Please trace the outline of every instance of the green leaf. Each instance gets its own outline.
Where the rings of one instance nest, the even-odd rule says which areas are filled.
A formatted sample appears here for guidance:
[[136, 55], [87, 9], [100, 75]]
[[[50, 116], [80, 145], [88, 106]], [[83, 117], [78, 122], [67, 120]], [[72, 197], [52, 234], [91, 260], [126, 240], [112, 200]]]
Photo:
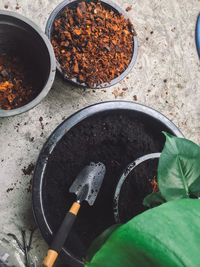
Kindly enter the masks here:
[[166, 142], [163, 150], [160, 157], [158, 167], [158, 181], [159, 189], [163, 197], [168, 201], [176, 199], [185, 198], [189, 198], [190, 194], [200, 197], [200, 147], [191, 141], [186, 139], [182, 138], [175, 137], [169, 134], [164, 132], [166, 138]]
[[170, 201], [156, 208], [150, 209], [135, 217], [127, 223], [121, 226], [113, 232], [99, 251], [95, 254], [90, 263], [86, 264], [87, 267], [136, 267], [140, 266], [145, 267], [175, 266], [180, 267], [187, 266], [194, 267], [199, 266], [200, 258], [199, 248], [200, 232], [199, 228], [200, 222], [200, 199], [178, 199], [180, 200]]
[[114, 231], [120, 226], [120, 224], [116, 224], [114, 225], [113, 225], [107, 229], [93, 241], [92, 245], [90, 246], [88, 251], [87, 253], [86, 262], [89, 262], [97, 251], [99, 250], [109, 237], [112, 233]]
[[162, 196], [159, 190], [158, 192], [154, 192], [146, 196], [143, 201], [143, 205], [149, 208], [152, 208], [160, 205], [166, 202], [166, 201]]

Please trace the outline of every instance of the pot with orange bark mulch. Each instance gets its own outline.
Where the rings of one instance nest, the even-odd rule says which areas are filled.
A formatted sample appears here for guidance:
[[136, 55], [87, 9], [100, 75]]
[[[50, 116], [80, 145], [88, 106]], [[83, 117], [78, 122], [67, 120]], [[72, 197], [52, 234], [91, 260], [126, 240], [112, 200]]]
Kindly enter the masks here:
[[32, 85], [34, 81], [31, 81], [31, 76], [28, 70], [24, 67], [22, 60], [18, 57], [10, 56], [5, 53], [0, 54], [0, 107], [5, 110], [9, 110], [21, 107], [28, 103], [35, 98], [37, 94]]
[[64, 78], [74, 83], [85, 87], [96, 88], [108, 87], [117, 83], [127, 75], [133, 67], [135, 63], [137, 55], [137, 39], [135, 30], [126, 13], [120, 7], [108, 0], [100, 1], [95, 1], [65, 0], [54, 10], [50, 16], [46, 26], [46, 33], [50, 40], [53, 46], [57, 61], [57, 68]]
[[55, 77], [55, 72], [56, 64], [53, 49], [48, 39], [42, 31], [32, 22], [28, 19], [16, 13], [7, 11], [0, 11], [0, 117], [6, 117], [16, 115], [24, 112], [36, 106], [47, 94], [51, 88]]

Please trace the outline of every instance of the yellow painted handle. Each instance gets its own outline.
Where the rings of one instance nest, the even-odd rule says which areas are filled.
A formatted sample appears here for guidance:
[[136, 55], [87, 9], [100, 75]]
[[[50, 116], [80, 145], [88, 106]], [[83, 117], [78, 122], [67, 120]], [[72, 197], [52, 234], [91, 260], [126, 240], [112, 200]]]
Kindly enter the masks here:
[[59, 254], [55, 251], [50, 249], [50, 251], [49, 249], [46, 257], [43, 262], [43, 267], [52, 267], [54, 263], [55, 262], [58, 255]]
[[66, 215], [65, 218], [62, 223], [51, 245], [51, 249], [49, 249], [46, 257], [43, 262], [43, 266], [46, 267], [52, 267], [57, 258], [58, 254], [62, 248], [63, 245], [67, 237], [75, 219], [78, 212], [80, 208], [80, 204], [78, 202], [74, 202], [69, 211]]
[[75, 214], [73, 215], [77, 215], [80, 208], [80, 204], [78, 202], [74, 202], [69, 211], [69, 212]]

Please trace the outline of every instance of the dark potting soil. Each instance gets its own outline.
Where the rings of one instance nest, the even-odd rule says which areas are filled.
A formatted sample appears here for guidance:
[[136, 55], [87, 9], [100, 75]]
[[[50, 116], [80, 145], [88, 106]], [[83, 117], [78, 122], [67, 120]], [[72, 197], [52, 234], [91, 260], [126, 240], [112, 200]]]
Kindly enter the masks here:
[[[106, 167], [106, 174], [100, 191], [95, 203], [92, 207], [85, 203], [83, 203], [76, 221], [66, 242], [65, 247], [71, 254], [80, 259], [85, 256], [87, 248], [96, 237], [109, 226], [114, 224], [113, 205], [113, 198], [117, 183], [122, 172], [126, 166], [137, 158], [145, 154], [161, 151], [164, 144], [165, 139], [161, 132], [163, 130], [170, 132], [163, 124], [146, 116], [136, 112], [110, 111], [109, 113], [103, 112], [98, 115], [94, 115], [84, 120], [66, 132], [51, 154], [47, 164], [43, 185], [43, 205], [46, 218], [53, 232], [57, 230], [61, 223], [67, 211], [70, 207], [75, 199], [75, 195], [68, 192], [69, 188], [77, 175], [82, 169], [86, 165], [92, 161], [97, 162], [103, 162]], [[130, 186], [127, 197], [137, 193], [140, 200], [149, 190], [142, 193]], [[132, 203], [133, 199], [121, 196], [121, 200], [125, 202], [124, 205]], [[141, 174], [149, 174], [149, 167], [148, 170], [143, 169]], [[129, 218], [132, 211], [128, 214], [123, 214], [124, 218]], [[142, 186], [138, 190], [146, 188]], [[123, 195], [128, 193], [123, 191]], [[119, 205], [123, 206], [123, 203]]]
[[123, 184], [121, 188], [118, 207], [120, 222], [124, 223], [147, 209], [142, 203], [144, 198], [153, 191], [153, 186], [151, 183], [157, 176], [158, 159], [147, 160], [147, 161], [143, 162], [134, 168], [127, 177]]

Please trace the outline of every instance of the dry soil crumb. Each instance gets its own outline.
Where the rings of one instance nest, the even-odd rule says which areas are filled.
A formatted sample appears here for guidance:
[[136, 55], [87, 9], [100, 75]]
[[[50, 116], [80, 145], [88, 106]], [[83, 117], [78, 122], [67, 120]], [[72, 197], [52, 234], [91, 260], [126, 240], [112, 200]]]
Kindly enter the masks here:
[[123, 97], [125, 94], [125, 92], [122, 92], [118, 94], [120, 95], [118, 96]]
[[180, 84], [178, 84], [177, 86], [178, 88], [182, 88], [184, 87]]
[[40, 117], [39, 119], [41, 126], [42, 131], [44, 129], [44, 125], [42, 121], [43, 121], [43, 117]]
[[5, 191], [8, 193], [14, 189], [14, 187], [13, 188], [9, 188]]
[[26, 175], [31, 175], [34, 169], [35, 165], [32, 163], [31, 163], [27, 166], [29, 167], [24, 167], [22, 170], [25, 176]]
[[136, 102], [137, 100], [137, 95], [134, 95], [133, 98]]

